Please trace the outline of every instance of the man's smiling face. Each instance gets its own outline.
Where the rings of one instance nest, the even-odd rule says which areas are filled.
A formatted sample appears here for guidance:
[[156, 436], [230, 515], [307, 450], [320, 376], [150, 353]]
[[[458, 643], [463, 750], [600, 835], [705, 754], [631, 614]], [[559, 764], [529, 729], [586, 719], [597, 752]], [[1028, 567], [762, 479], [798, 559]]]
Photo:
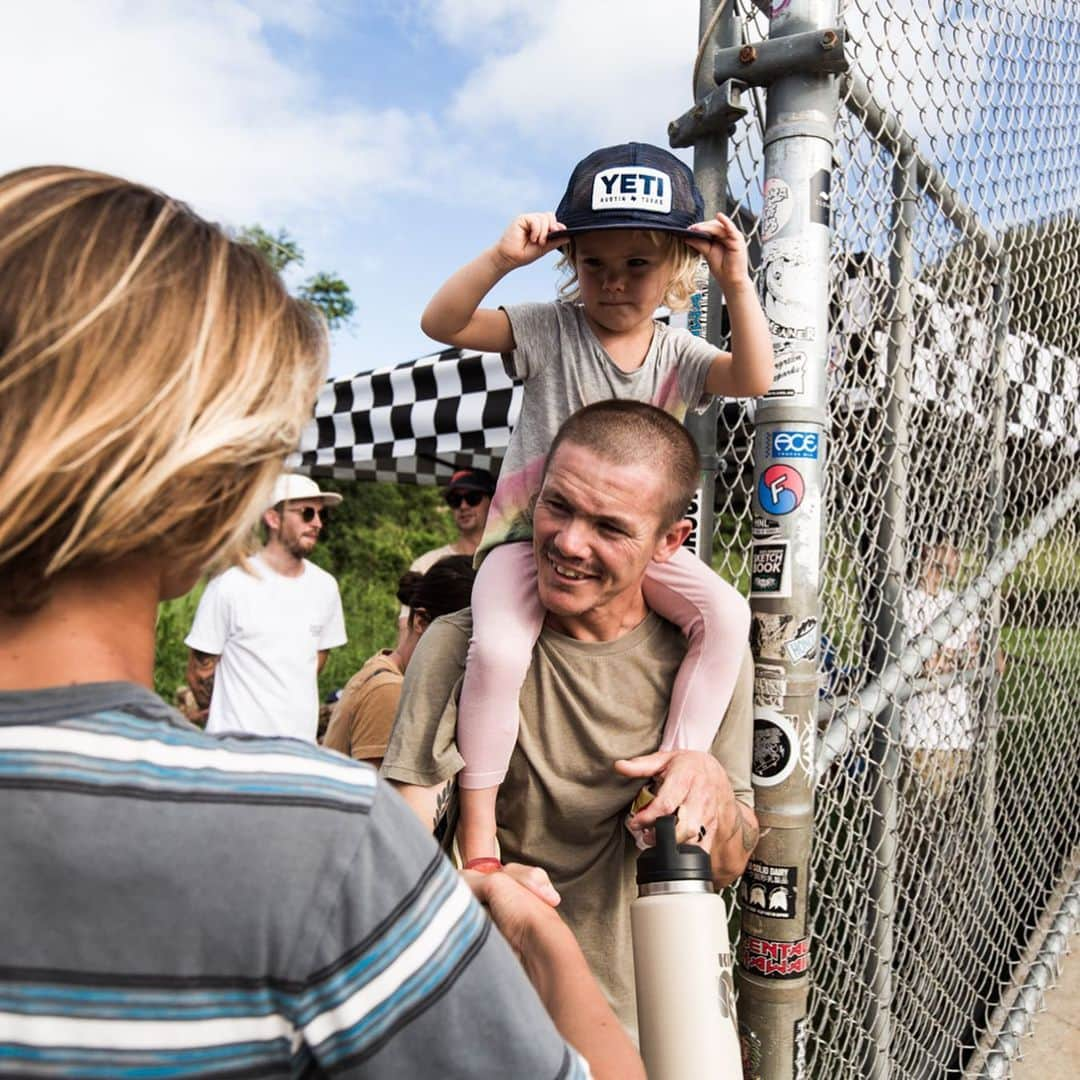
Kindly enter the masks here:
[[665, 480], [654, 464], [614, 464], [586, 448], [568, 441], [560, 444], [549, 463], [533, 515], [533, 541], [538, 571], [538, 594], [548, 614], [548, 625], [564, 634], [586, 640], [612, 640], [636, 626], [647, 614], [641, 589], [642, 578], [651, 560], [663, 561], [676, 551], [689, 528], [683, 523], [661, 530]]

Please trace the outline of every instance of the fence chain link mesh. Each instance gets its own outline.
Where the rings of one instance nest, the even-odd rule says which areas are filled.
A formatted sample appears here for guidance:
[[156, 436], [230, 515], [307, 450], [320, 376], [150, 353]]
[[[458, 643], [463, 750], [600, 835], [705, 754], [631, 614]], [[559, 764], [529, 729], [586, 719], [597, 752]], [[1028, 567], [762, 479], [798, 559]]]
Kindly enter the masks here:
[[[1076, 872], [1080, 838], [1080, 518], [1076, 469], [1080, 422], [1080, 6], [1068, 0], [846, 0], [840, 11], [851, 69], [842, 79], [833, 176], [826, 542], [823, 551], [820, 731], [844, 736], [820, 747], [810, 905], [813, 956], [807, 1070], [814, 1077], [928, 1077], [961, 1075], [990, 1026], [990, 1012], [1019, 978], [1024, 949], [1055, 885]], [[730, 403], [720, 412], [714, 567], [744, 587], [749, 577], [752, 411]], [[729, 148], [728, 195], [758, 265], [765, 91], [749, 89]], [[768, 37], [768, 16], [747, 0], [732, 0], [744, 43]], [[882, 1056], [880, 1016], [889, 1017]]]

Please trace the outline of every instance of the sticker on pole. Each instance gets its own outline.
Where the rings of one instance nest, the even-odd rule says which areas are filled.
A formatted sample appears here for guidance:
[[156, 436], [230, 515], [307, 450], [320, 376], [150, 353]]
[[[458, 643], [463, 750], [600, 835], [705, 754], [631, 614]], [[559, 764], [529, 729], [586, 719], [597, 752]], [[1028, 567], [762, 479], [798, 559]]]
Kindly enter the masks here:
[[740, 905], [742, 910], [765, 918], [776, 919], [791, 919], [795, 915], [796, 899], [797, 868], [793, 866], [777, 866], [751, 859], [741, 877], [739, 888]]
[[739, 1021], [739, 1041], [743, 1080], [762, 1080], [761, 1070], [762, 1066], [762, 1046], [760, 1038], [745, 1022]]
[[804, 938], [794, 941], [774, 941], [743, 934], [738, 947], [739, 964], [745, 971], [772, 979], [794, 979], [806, 974], [809, 969], [809, 938]]
[[794, 1020], [793, 1037], [793, 1067], [792, 1080], [805, 1080], [807, 1073], [807, 1030], [806, 1017]]
[[819, 639], [817, 620], [811, 616], [800, 621], [792, 638], [785, 643], [785, 651], [789, 660], [795, 663], [802, 661], [816, 662]]
[[701, 556], [700, 543], [700, 534], [702, 495], [702, 490], [700, 486], [695, 492], [690, 504], [684, 516], [691, 521], [691, 530], [684, 542], [686, 549], [698, 556]]
[[817, 459], [819, 454], [820, 434], [815, 431], [791, 430], [770, 431], [766, 437], [766, 452], [768, 457], [775, 459]]
[[779, 536], [782, 531], [781, 523], [768, 518], [763, 515], [754, 515], [752, 519], [751, 531], [753, 539], [771, 539]]
[[779, 232], [791, 218], [793, 201], [791, 190], [787, 183], [781, 178], [767, 178], [764, 185], [764, 203], [761, 213], [760, 237], [762, 241], [769, 240]]
[[799, 742], [793, 718], [774, 709], [758, 707], [754, 709], [754, 727], [752, 761], [752, 781], [756, 787], [773, 787], [787, 779], [793, 772], [799, 759]]
[[758, 706], [779, 709], [787, 692], [787, 686], [784, 666], [759, 663], [754, 667], [754, 684], [753, 703]]
[[814, 291], [808, 288], [808, 282], [812, 284], [811, 271], [814, 266], [809, 257], [807, 246], [801, 239], [781, 239], [764, 242], [762, 256], [763, 304], [771, 335], [781, 341], [773, 343], [777, 350], [792, 347], [790, 342], [814, 342], [818, 340], [817, 319], [809, 305]]
[[810, 199], [809, 208], [809, 219], [811, 223], [821, 225], [827, 228], [830, 224], [831, 210], [831, 173], [825, 169], [820, 169], [810, 177], [809, 192]]
[[774, 357], [774, 375], [773, 382], [769, 390], [764, 396], [768, 399], [787, 399], [803, 396], [806, 392], [806, 384], [807, 356], [805, 352], [777, 346]]
[[754, 598], [761, 597], [786, 598], [791, 596], [791, 576], [788, 561], [788, 540], [773, 540], [771, 541], [754, 541], [752, 545], [751, 587], [749, 597]]
[[789, 514], [799, 507], [803, 500], [805, 489], [803, 477], [792, 465], [773, 465], [766, 468], [761, 474], [757, 487], [758, 498], [761, 509], [767, 514], [778, 516]]

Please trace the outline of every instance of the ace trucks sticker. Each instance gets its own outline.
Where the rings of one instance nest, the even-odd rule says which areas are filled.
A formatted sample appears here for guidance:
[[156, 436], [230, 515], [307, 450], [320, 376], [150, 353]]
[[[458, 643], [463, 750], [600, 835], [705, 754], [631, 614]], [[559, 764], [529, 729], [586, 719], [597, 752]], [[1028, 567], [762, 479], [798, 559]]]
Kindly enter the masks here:
[[815, 431], [793, 430], [779, 430], [768, 432], [766, 440], [766, 452], [769, 457], [775, 459], [818, 459], [821, 435]]

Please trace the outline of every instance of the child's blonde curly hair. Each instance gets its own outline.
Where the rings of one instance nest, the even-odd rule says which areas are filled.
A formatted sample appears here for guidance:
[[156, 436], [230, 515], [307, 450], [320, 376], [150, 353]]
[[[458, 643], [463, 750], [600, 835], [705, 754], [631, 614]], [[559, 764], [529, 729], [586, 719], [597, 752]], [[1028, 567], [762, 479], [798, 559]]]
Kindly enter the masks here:
[[[671, 276], [661, 303], [672, 311], [681, 311], [689, 308], [691, 296], [698, 290], [698, 279], [703, 257], [675, 234], [658, 230], [626, 230], [635, 232], [644, 237], [659, 250], [671, 268]], [[562, 249], [556, 268], [565, 278], [558, 288], [559, 296], [565, 301], [576, 302], [581, 298], [576, 265], [576, 241], [572, 238]]]

